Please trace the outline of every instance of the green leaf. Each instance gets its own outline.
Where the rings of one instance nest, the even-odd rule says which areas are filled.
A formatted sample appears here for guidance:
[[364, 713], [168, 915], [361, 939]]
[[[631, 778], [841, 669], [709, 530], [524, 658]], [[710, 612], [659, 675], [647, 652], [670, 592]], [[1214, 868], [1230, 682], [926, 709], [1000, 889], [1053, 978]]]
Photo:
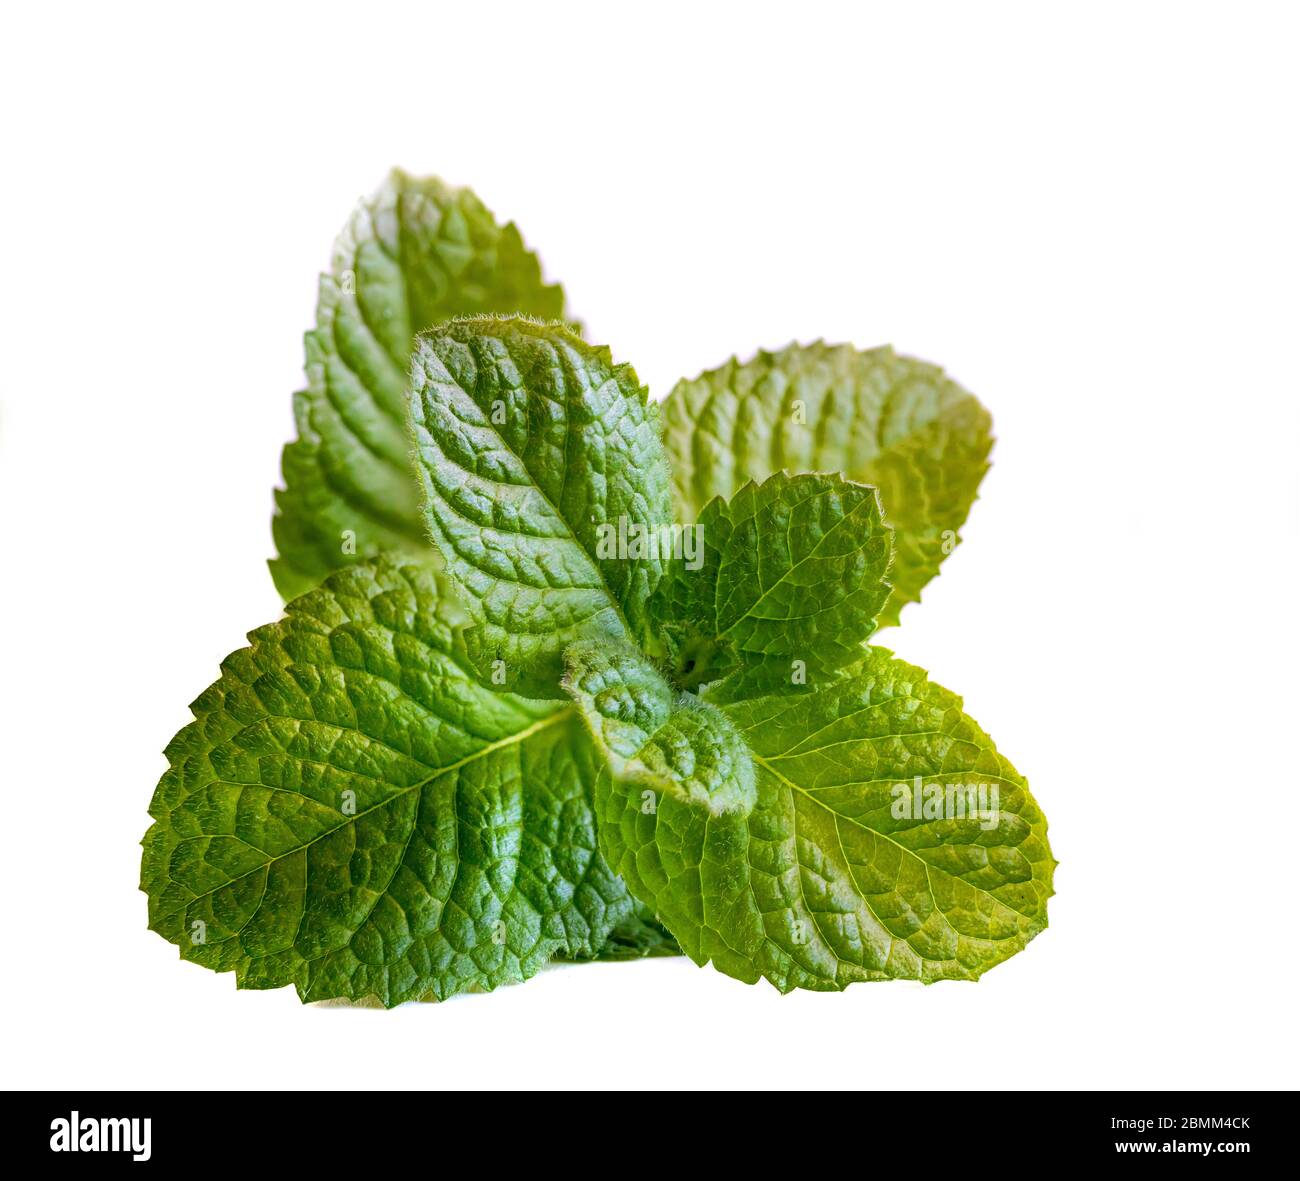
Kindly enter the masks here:
[[889, 594], [890, 531], [883, 523], [875, 489], [832, 474], [789, 474], [781, 471], [759, 484], [747, 482], [729, 501], [716, 497], [701, 510], [693, 554], [684, 551], [670, 563], [654, 604], [675, 644], [677, 680], [684, 685], [711, 679], [699, 652], [723, 650], [750, 671], [765, 667], [773, 680], [814, 677], [856, 661]]
[[567, 673], [563, 684], [579, 707], [614, 776], [638, 789], [641, 807], [652, 807], [659, 793], [668, 792], [714, 816], [751, 811], [755, 800], [754, 769], [747, 747], [721, 710], [693, 695], [676, 693], [666, 680], [637, 650], [583, 642], [566, 650]]
[[277, 491], [273, 535], [280, 556], [269, 563], [278, 589], [288, 599], [316, 586], [325, 575], [385, 550], [424, 556], [430, 550], [420, 512], [405, 423], [410, 358], [415, 334], [456, 315], [520, 312], [554, 320], [564, 315], [561, 287], [543, 283], [537, 258], [526, 249], [514, 223], [500, 225], [471, 191], [448, 186], [436, 178], [416, 178], [395, 170], [373, 196], [361, 204], [335, 244], [330, 272], [320, 278], [316, 328], [305, 336], [307, 388], [293, 397], [298, 438], [285, 447], [282, 464], [285, 488]]
[[[1044, 819], [1024, 781], [961, 707], [961, 700], [881, 648], [870, 648], [864, 661], [828, 682], [719, 706], [749, 752], [756, 778], [753, 809], [721, 812], [690, 795], [622, 772], [615, 757], [597, 779], [596, 804], [602, 850], [635, 895], [655, 912], [690, 957], [749, 983], [763, 976], [780, 989], [839, 990], [856, 981], [972, 979], [1015, 953], [1046, 926], [1053, 868]], [[598, 693], [574, 693], [600, 746], [611, 741], [605, 718], [638, 724], [663, 708], [638, 669], [610, 666]]]
[[421, 337], [412, 368], [411, 420], [429, 530], [476, 626], [465, 634], [480, 675], [532, 697], [560, 696], [564, 648], [579, 638], [597, 636], [624, 643], [644, 642], [648, 634], [647, 601], [661, 577], [659, 532], [672, 518], [657, 410], [629, 366], [613, 364], [608, 349], [592, 347], [561, 325], [540, 325], [512, 317], [450, 322]]
[[463, 617], [440, 574], [423, 564], [377, 560], [331, 576], [321, 588], [290, 603], [284, 619], [250, 634], [251, 645], [224, 661], [221, 678], [193, 703], [194, 720], [167, 747], [169, 764], [149, 808], [155, 822], [144, 839], [141, 884], [149, 896], [150, 927], [180, 947], [182, 957], [219, 971], [233, 970], [241, 987], [268, 988], [294, 984], [303, 1000], [375, 995], [384, 1005], [526, 979], [553, 954], [590, 958], [638, 908], [597, 852], [591, 801], [596, 755], [573, 709], [487, 690], [470, 678], [460, 630]]
[[895, 531], [895, 555], [890, 577], [894, 589], [879, 623], [896, 624], [902, 605], [920, 598], [921, 591], [960, 540], [959, 535], [986, 469], [992, 438], [990, 417], [978, 401], [931, 364], [900, 356], [887, 347], [866, 351], [819, 342], [760, 354], [748, 362], [732, 361], [691, 381], [680, 381], [662, 406], [677, 509], [690, 520], [715, 496], [728, 497], [747, 480], [761, 481], [776, 471], [835, 471], [879, 489], [886, 519]]

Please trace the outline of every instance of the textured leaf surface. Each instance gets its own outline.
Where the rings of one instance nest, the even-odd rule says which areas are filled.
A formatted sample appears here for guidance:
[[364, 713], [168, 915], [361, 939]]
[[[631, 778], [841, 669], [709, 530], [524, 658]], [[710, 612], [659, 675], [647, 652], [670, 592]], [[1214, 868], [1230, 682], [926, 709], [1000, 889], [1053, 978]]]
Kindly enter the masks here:
[[[646, 807], [644, 784], [607, 767], [597, 779], [596, 798], [602, 850], [636, 896], [652, 909], [691, 957], [750, 983], [763, 976], [779, 988], [840, 989], [855, 981], [971, 979], [1018, 951], [1046, 925], [1053, 867], [1044, 819], [1021, 777], [962, 709], [960, 700], [881, 648], [872, 648], [864, 661], [829, 683], [721, 706], [752, 754], [757, 798], [751, 811], [720, 814], [679, 792], [660, 790], [652, 807]], [[996, 807], [977, 813], [947, 804], [906, 817], [896, 814], [899, 783], [911, 794], [935, 790], [970, 804], [965, 791], [997, 785]], [[588, 701], [612, 715], [626, 709], [607, 685]], [[625, 697], [640, 705], [639, 682], [632, 680]]]
[[730, 812], [747, 813], [755, 805], [754, 768], [748, 749], [723, 711], [693, 695], [676, 693], [662, 675], [635, 650], [581, 643], [568, 649], [565, 687], [581, 710], [613, 773], [623, 782], [640, 786], [640, 806], [652, 805], [660, 792], [669, 792], [715, 815]]
[[669, 629], [687, 635], [679, 651], [679, 678], [686, 685], [694, 672], [701, 681], [710, 674], [698, 671], [698, 648], [720, 644], [746, 668], [767, 667], [774, 678], [789, 682], [792, 676], [817, 675], [861, 659], [861, 646], [875, 629], [875, 619], [889, 595], [890, 531], [883, 523], [875, 489], [832, 474], [789, 474], [781, 471], [759, 484], [747, 481], [730, 500], [715, 497], [701, 510], [699, 552], [693, 560], [685, 554], [673, 560], [656, 596], [656, 610]]
[[279, 556], [270, 563], [277, 587], [287, 599], [314, 587], [327, 574], [385, 550], [424, 555], [429, 549], [409, 457], [405, 396], [415, 334], [456, 315], [520, 312], [554, 320], [564, 314], [561, 288], [543, 283], [537, 258], [527, 250], [514, 224], [500, 225], [470, 190], [453, 188], [434, 178], [417, 179], [395, 170], [378, 192], [361, 204], [334, 246], [330, 272], [321, 277], [316, 328], [305, 336], [307, 388], [294, 396], [298, 438], [285, 448], [282, 464], [286, 488], [277, 491], [273, 532]]
[[955, 545], [985, 471], [992, 441], [990, 417], [977, 400], [932, 365], [897, 355], [888, 347], [864, 351], [819, 342], [760, 354], [746, 364], [734, 360], [693, 380], [680, 382], [662, 406], [677, 510], [690, 520], [715, 496], [729, 497], [747, 480], [761, 481], [778, 470], [838, 472], [879, 489], [886, 521], [895, 528], [895, 556], [890, 578], [894, 588], [879, 622], [896, 624], [901, 606], [916, 599]]
[[561, 326], [488, 318], [450, 323], [421, 336], [412, 369], [411, 419], [429, 529], [475, 625], [465, 637], [482, 675], [497, 674], [502, 685], [535, 697], [562, 696], [563, 651], [572, 641], [597, 634], [621, 642], [641, 642], [647, 633], [647, 601], [661, 576], [661, 559], [619, 544], [619, 538], [638, 528], [655, 530], [671, 521], [669, 485], [657, 412], [629, 366], [613, 364], [608, 349], [592, 347]]
[[673, 937], [654, 917], [649, 909], [638, 903], [636, 913], [613, 930], [601, 948], [593, 955], [582, 953], [566, 957], [578, 960], [621, 961], [682, 955], [681, 950]]
[[241, 987], [295, 986], [304, 1000], [375, 995], [386, 1005], [525, 979], [552, 955], [593, 956], [616, 927], [637, 913], [632, 899], [598, 854], [590, 794], [596, 755], [572, 708], [492, 692], [471, 680], [459, 630], [462, 617], [441, 580], [428, 566], [378, 560], [335, 575], [317, 590], [291, 603], [285, 618], [250, 635], [251, 645], [225, 660], [221, 678], [192, 705], [195, 718], [168, 747], [169, 766], [154, 795], [141, 870], [152, 928], [179, 946], [183, 957], [219, 971], [234, 970]]

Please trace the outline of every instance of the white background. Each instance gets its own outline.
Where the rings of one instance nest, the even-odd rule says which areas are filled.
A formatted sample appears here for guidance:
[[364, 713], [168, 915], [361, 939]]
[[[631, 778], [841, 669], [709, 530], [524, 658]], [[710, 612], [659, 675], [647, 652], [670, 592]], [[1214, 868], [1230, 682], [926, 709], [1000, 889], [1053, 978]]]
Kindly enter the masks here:
[[[1297, 16], [1280, 5], [801, 5], [485, 6], [351, 6], [7, 7], [0, 34], [4, 127], [0, 432], [3, 907], [3, 1083], [23, 1087], [641, 1086], [826, 1087], [1275, 1087], [1296, 1085], [1297, 886], [1297, 330], [1300, 325]], [[597, 339], [634, 364], [655, 393], [735, 353], [815, 337], [894, 346], [944, 365], [994, 412], [999, 444], [963, 544], [887, 643], [954, 689], [1035, 787], [1060, 865], [1048, 932], [977, 985], [878, 985], [785, 997], [679, 961], [553, 969], [521, 987], [393, 1011], [301, 1005], [291, 991], [241, 993], [146, 930], [137, 849], [165, 744], [246, 630], [278, 616], [268, 519], [319, 272], [350, 207], [395, 164], [473, 186], [497, 214], [516, 219]]]

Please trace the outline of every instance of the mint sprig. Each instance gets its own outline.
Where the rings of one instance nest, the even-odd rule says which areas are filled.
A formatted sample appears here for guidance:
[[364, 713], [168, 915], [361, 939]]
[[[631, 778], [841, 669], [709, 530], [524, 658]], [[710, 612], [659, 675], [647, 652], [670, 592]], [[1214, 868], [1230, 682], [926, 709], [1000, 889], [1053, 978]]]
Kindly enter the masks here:
[[816, 343], [733, 362], [676, 387], [660, 410], [628, 367], [560, 322], [564, 301], [511, 225], [502, 226], [470, 192], [395, 171], [340, 237], [307, 343], [308, 387], [294, 398], [299, 437], [286, 448], [272, 573], [289, 602], [284, 619], [254, 632], [192, 708], [195, 718], [168, 746], [169, 768], [154, 793], [141, 873], [152, 926], [190, 959], [258, 988], [294, 985], [304, 1000], [374, 996], [386, 1005], [527, 979], [549, 959], [589, 960], [685, 953], [744, 981], [825, 990], [859, 981], [975, 979], [1045, 928], [1054, 867], [1042, 814], [1022, 778], [948, 691], [870, 640], [939, 570], [975, 497], [992, 440], [987, 411], [933, 366], [892, 353]]

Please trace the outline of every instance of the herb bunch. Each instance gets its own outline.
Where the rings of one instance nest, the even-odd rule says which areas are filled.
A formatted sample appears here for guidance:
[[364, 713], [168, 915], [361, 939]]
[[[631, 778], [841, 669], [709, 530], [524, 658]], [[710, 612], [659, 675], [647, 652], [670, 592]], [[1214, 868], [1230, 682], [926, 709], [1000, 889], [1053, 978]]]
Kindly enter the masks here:
[[933, 366], [880, 350], [814, 343], [729, 362], [652, 401], [632, 369], [584, 339], [513, 224], [501, 225], [471, 192], [395, 171], [339, 236], [306, 345], [306, 388], [294, 396], [297, 437], [285, 450], [271, 570], [287, 612], [228, 658], [166, 751], [169, 766], [153, 796], [141, 870], [151, 926], [190, 959], [257, 989], [294, 985], [303, 1001], [374, 996], [386, 1006], [528, 979], [550, 959], [615, 959], [679, 953], [745, 981], [824, 990], [858, 981], [972, 979], [1018, 951], [1046, 925], [1053, 867], [1044, 818], [1022, 778], [949, 692], [869, 640], [919, 594], [954, 547], [987, 465], [992, 425], [982, 405]]

